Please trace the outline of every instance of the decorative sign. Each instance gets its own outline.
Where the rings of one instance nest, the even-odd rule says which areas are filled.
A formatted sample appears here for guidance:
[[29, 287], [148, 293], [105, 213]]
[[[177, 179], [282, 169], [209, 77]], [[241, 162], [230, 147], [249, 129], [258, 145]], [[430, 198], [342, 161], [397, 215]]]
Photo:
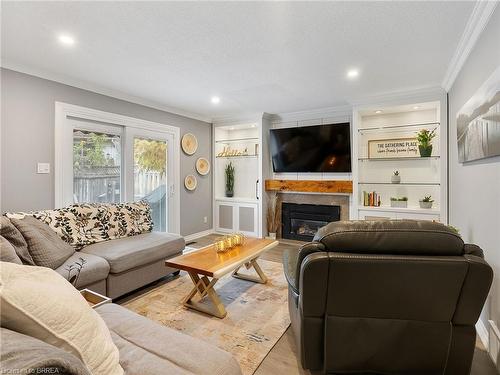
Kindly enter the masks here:
[[418, 143], [416, 138], [395, 138], [397, 139], [392, 139], [372, 140], [368, 141], [368, 158], [382, 158], [419, 157]]

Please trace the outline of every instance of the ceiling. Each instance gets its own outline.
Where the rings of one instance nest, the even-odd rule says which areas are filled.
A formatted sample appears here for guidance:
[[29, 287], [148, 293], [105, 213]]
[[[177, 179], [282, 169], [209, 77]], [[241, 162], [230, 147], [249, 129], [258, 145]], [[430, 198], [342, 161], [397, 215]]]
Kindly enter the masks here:
[[[368, 96], [398, 91], [440, 86], [475, 3], [471, 2], [147, 2], [2, 2], [1, 51], [3, 66], [66, 82], [81, 82], [83, 86], [99, 88], [135, 97], [185, 113], [198, 114], [205, 118], [232, 116], [245, 112], [280, 113], [343, 105]], [[75, 37], [76, 43], [72, 47], [62, 46], [56, 39], [61, 32]], [[353, 80], [346, 78], [346, 72], [353, 68], [359, 69], [359, 77]], [[218, 105], [211, 104], [211, 96], [220, 96]]]

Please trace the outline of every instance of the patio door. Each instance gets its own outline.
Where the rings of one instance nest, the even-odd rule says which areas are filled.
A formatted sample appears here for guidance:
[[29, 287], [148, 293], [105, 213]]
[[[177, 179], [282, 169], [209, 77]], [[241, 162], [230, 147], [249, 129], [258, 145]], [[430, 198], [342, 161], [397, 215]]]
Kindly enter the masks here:
[[127, 187], [126, 192], [128, 200], [138, 201], [143, 200], [148, 201], [151, 207], [151, 213], [154, 226], [154, 231], [168, 232], [173, 219], [170, 201], [174, 193], [174, 184], [173, 171], [168, 161], [173, 160], [172, 155], [173, 134], [139, 129], [126, 129], [127, 159], [126, 163], [127, 175], [134, 177], [126, 181]]

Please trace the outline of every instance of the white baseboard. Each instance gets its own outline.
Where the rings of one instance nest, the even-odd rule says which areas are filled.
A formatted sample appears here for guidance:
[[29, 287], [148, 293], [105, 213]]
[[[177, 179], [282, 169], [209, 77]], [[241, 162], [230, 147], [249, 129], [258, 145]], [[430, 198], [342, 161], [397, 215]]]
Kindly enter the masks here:
[[481, 319], [479, 319], [476, 324], [475, 327], [476, 327], [476, 331], [482, 343], [488, 352], [489, 348], [489, 335], [488, 331], [486, 327]]
[[200, 232], [191, 234], [187, 236], [184, 236], [185, 241], [188, 242], [192, 241], [199, 238], [209, 235], [215, 232], [213, 228]]

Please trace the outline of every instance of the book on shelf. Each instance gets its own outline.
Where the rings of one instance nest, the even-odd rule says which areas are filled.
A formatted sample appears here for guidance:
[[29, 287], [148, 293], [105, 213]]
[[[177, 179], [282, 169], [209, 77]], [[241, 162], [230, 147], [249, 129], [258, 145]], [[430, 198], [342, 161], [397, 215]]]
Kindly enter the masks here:
[[369, 192], [363, 191], [363, 205], [366, 206], [370, 206], [379, 207], [381, 204], [381, 200], [380, 196], [377, 192], [373, 191], [374, 192]]

